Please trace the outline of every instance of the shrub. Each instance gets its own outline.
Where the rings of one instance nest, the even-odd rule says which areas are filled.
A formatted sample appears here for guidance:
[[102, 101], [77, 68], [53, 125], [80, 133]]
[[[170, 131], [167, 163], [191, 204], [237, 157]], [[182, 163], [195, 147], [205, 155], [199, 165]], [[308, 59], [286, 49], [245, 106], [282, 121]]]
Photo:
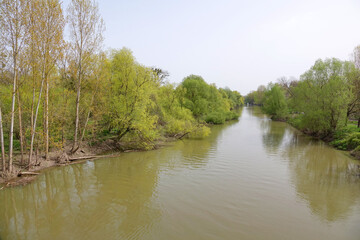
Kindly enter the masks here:
[[222, 124], [226, 121], [226, 117], [224, 113], [218, 112], [213, 112], [209, 114], [205, 117], [205, 122], [215, 124]]

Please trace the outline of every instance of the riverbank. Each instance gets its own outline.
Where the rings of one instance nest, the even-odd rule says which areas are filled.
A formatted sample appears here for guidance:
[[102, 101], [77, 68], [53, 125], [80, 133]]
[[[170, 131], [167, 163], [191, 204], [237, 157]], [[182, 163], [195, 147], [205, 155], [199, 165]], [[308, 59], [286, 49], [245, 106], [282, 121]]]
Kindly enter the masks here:
[[[21, 155], [19, 154], [14, 157], [14, 170], [12, 174], [6, 174], [0, 173], [0, 190], [7, 187], [23, 186], [32, 182], [46, 169], [80, 163], [84, 161], [97, 159], [107, 157], [117, 157], [120, 153], [145, 151], [157, 149], [167, 145], [172, 142], [179, 140], [178, 138], [168, 137], [157, 140], [152, 149], [147, 149], [136, 148], [137, 144], [132, 142], [120, 143], [110, 140], [100, 142], [94, 145], [87, 142], [83, 142], [78, 150], [73, 154], [69, 154], [72, 144], [67, 144], [64, 149], [54, 149], [49, 152], [49, 160], [46, 160], [44, 155], [40, 154], [34, 155], [35, 159], [32, 167], [29, 170], [25, 164], [21, 164]], [[23, 160], [23, 162], [28, 162], [28, 156], [26, 155]]]
[[[200, 140], [192, 138], [174, 142], [155, 151], [147, 151], [121, 154], [117, 157], [107, 158], [46, 170], [33, 182], [23, 187], [8, 188], [0, 191], [0, 230], [0, 239], [36, 239], [40, 240], [57, 239], [146, 239], [150, 240], [161, 239], [188, 240], [207, 239], [310, 239], [317, 238], [331, 240], [340, 239], [357, 240], [357, 226], [360, 221], [359, 190], [360, 178], [356, 175], [360, 163], [318, 141], [314, 141], [287, 124], [271, 121], [257, 109], [244, 108], [239, 121], [232, 121], [223, 125], [213, 125], [209, 136]], [[274, 222], [282, 223], [274, 227]]]
[[284, 121], [297, 129], [307, 135], [323, 141], [329, 145], [339, 150], [346, 151], [353, 157], [357, 160], [360, 160], [360, 128], [358, 128], [356, 124], [354, 124], [350, 121], [346, 126], [338, 127], [332, 134], [322, 135], [321, 134], [312, 132], [305, 128], [305, 129], [300, 126], [300, 119], [298, 115], [294, 115], [287, 118], [286, 120], [282, 119], [279, 121]]

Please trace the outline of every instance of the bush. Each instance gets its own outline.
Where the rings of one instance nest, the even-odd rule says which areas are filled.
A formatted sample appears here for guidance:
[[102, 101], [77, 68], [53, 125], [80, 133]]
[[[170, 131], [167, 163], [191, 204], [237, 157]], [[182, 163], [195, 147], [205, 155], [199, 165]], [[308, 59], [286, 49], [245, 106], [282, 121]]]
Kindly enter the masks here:
[[213, 112], [209, 114], [205, 117], [205, 122], [215, 124], [222, 124], [226, 121], [226, 117], [224, 113], [218, 112]]
[[298, 129], [302, 129], [302, 116], [300, 115], [296, 116], [294, 116], [288, 119], [288, 123], [292, 125], [294, 127]]
[[345, 138], [341, 139], [337, 139], [332, 142], [331, 143], [331, 144], [339, 149], [344, 150], [348, 150], [359, 149], [360, 145], [360, 132], [354, 132], [347, 134], [347, 136]]
[[225, 116], [226, 121], [230, 120], [234, 120], [238, 119], [240, 115], [238, 113], [230, 111], [231, 112], [227, 112], [226, 111]]

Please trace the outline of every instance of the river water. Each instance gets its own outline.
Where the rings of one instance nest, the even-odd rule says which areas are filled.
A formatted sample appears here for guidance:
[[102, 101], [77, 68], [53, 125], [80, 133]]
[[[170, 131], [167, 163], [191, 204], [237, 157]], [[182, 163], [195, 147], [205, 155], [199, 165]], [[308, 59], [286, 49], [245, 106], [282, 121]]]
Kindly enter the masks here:
[[158, 150], [145, 152], [123, 153], [120, 157], [103, 159], [47, 170], [36, 181], [29, 185], [0, 191], [0, 239], [147, 239], [160, 240], [261, 239], [339, 239], [360, 240], [360, 189], [359, 162], [351, 159], [344, 153], [331, 148], [302, 134], [285, 123], [271, 121], [256, 108], [244, 108], [238, 121], [230, 122], [221, 126], [213, 126], [211, 135], [205, 139], [195, 139], [180, 141]]

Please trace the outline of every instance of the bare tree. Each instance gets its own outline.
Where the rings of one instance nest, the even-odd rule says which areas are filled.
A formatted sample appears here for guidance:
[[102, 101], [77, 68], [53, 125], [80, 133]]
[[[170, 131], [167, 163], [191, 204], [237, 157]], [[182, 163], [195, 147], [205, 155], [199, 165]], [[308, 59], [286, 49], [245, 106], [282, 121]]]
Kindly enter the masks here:
[[81, 87], [84, 76], [88, 68], [91, 55], [97, 52], [101, 47], [103, 40], [103, 32], [105, 28], [102, 18], [100, 16], [98, 6], [95, 1], [87, 0], [72, 0], [68, 9], [68, 19], [70, 27], [73, 56], [76, 63], [76, 90], [77, 94], [76, 99], [76, 111], [75, 122], [74, 143], [71, 152], [74, 153], [78, 150], [79, 146], [78, 138], [79, 128], [80, 101], [81, 93]]

